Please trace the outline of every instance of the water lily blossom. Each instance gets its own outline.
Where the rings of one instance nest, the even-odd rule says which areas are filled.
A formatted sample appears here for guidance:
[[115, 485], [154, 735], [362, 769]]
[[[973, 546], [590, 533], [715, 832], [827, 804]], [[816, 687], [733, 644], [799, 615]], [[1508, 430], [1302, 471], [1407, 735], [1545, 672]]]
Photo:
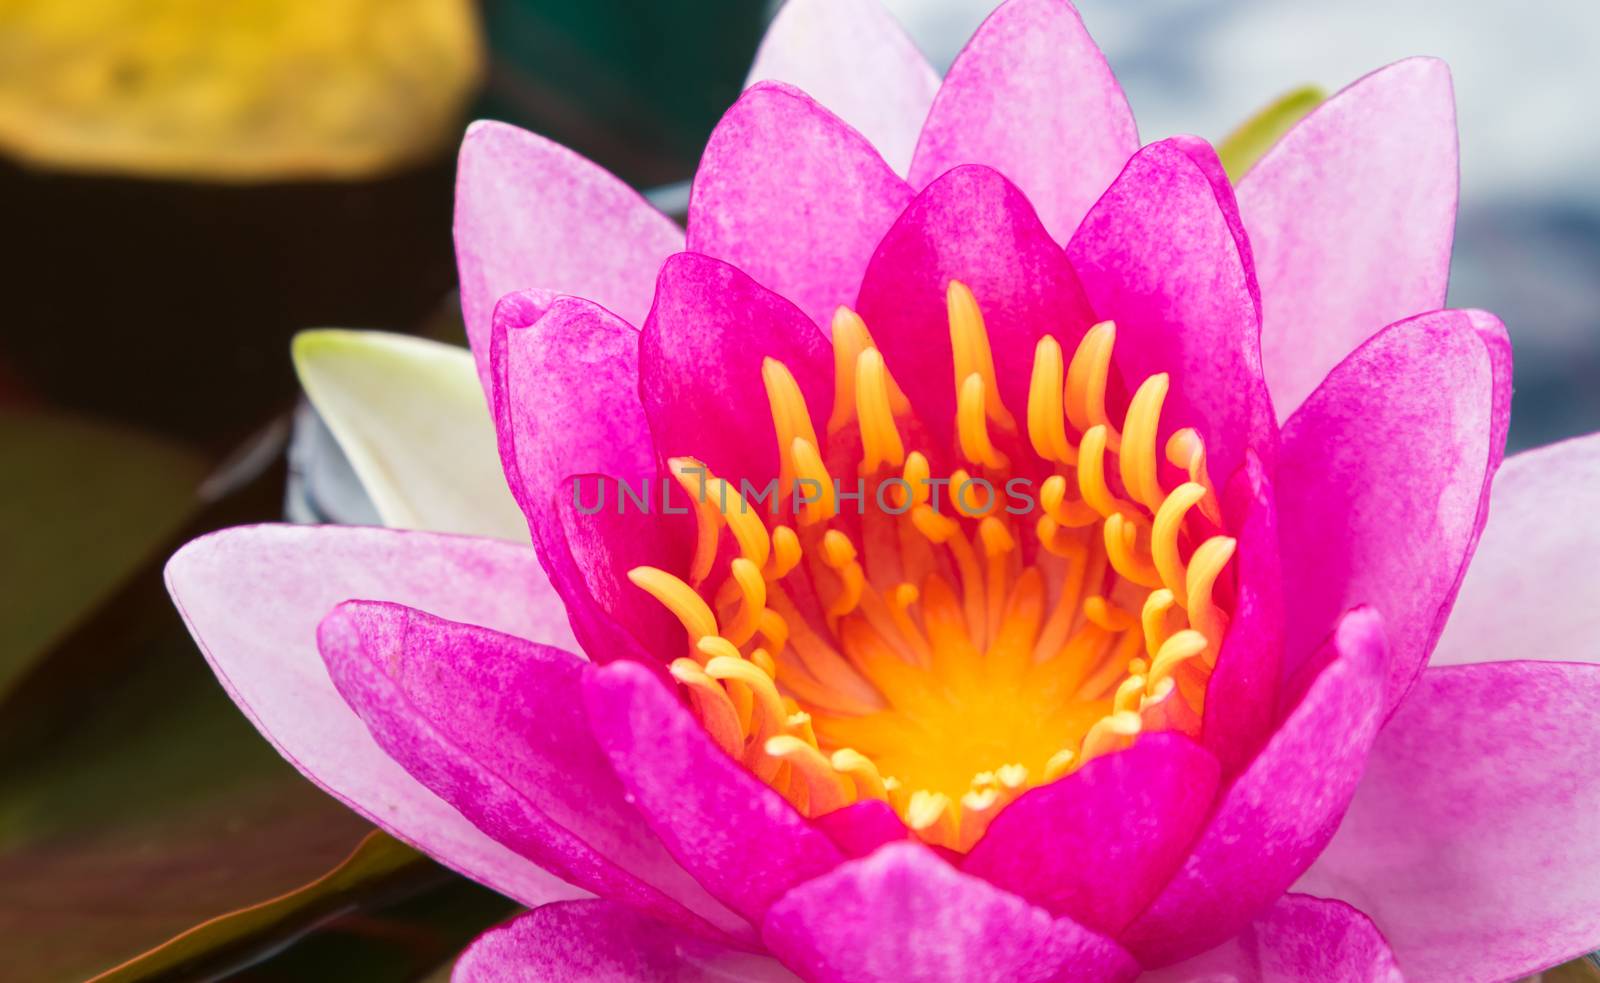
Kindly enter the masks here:
[[497, 123], [475, 124], [461, 150], [455, 231], [466, 325], [508, 483], [534, 544], [393, 529], [263, 526], [229, 530], [189, 543], [167, 568], [172, 595], [225, 687], [265, 735], [312, 780], [388, 831], [532, 909], [476, 941], [456, 965], [456, 979], [926, 981], [1503, 980], [1600, 947], [1600, 675], [1593, 640], [1600, 437], [1583, 438], [1502, 461], [1512, 360], [1505, 328], [1488, 312], [1443, 309], [1457, 190], [1453, 98], [1444, 65], [1415, 58], [1365, 76], [1304, 118], [1232, 187], [1209, 143], [1182, 136], [1142, 146], [1121, 88], [1066, 0], [1010, 0], [983, 24], [942, 82], [874, 3], [791, 0], [768, 32], [747, 90], [710, 136], [682, 231], [602, 169], [534, 135]]

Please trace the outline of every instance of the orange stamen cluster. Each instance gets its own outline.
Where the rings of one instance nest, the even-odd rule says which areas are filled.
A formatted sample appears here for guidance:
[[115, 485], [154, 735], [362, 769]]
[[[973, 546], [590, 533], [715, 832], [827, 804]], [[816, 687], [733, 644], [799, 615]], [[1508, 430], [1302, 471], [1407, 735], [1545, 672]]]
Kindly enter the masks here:
[[[1224, 532], [1200, 434], [1177, 429], [1157, 454], [1167, 375], [1146, 378], [1134, 390], [1118, 427], [1107, 406], [1116, 329], [1109, 321], [1089, 329], [1068, 361], [1055, 337], [1039, 338], [1022, 422], [1002, 403], [983, 315], [970, 290], [953, 281], [947, 294], [956, 401], [954, 448], [938, 456], [911, 447], [911, 437], [925, 432], [859, 316], [842, 308], [834, 319], [835, 400], [821, 441], [799, 387], [784, 364], [768, 359], [762, 373], [781, 461], [779, 493], [764, 509], [752, 507], [735, 487], [687, 457], [672, 460], [672, 471], [694, 500], [698, 540], [686, 576], [640, 566], [629, 577], [673, 612], [688, 633], [687, 651], [670, 668], [713, 740], [808, 816], [820, 815], [869, 797], [887, 801], [922, 840], [957, 850], [968, 850], [1003, 806], [1029, 788], [1056, 780], [1096, 757], [1126, 747], [1144, 730], [1198, 731], [1209, 677], [1229, 619], [1214, 590], [1236, 547]], [[1022, 472], [1031, 476], [1025, 514], [997, 491]], [[846, 510], [833, 480], [846, 470], [850, 489], [863, 479], [865, 508]], [[738, 554], [718, 568], [723, 534], [730, 536]], [[931, 482], [934, 460], [948, 460], [948, 484]]]

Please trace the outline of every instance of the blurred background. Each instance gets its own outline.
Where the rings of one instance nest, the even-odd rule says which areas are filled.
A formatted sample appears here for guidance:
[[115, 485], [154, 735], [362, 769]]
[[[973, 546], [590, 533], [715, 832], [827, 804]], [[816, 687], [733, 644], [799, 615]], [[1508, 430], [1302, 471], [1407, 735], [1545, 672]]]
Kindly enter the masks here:
[[[160, 583], [160, 563], [184, 539], [222, 525], [283, 518], [297, 390], [287, 352], [292, 333], [313, 326], [373, 327], [459, 340], [450, 227], [454, 151], [466, 120], [493, 116], [551, 135], [675, 208], [709, 129], [738, 92], [773, 4], [739, 0], [0, 0], [0, 631], [0, 980], [147, 979], [441, 979], [464, 941], [509, 913], [509, 904], [380, 837], [285, 766], [224, 697], [175, 616]], [[1438, 54], [1452, 65], [1460, 114], [1463, 188], [1450, 303], [1493, 309], [1509, 325], [1518, 358], [1511, 446], [1515, 450], [1600, 428], [1600, 138], [1591, 103], [1600, 82], [1600, 7], [1586, 0], [1283, 2], [1279, 0], [1079, 0], [1083, 14], [1128, 92], [1146, 141], [1185, 131], [1216, 140], [1276, 95], [1308, 81], [1333, 91], [1373, 68], [1411, 54]], [[993, 5], [986, 0], [885, 0], [940, 70]], [[338, 488], [339, 461], [302, 426], [292, 477]], [[332, 491], [319, 511], [360, 516], [362, 506]], [[317, 495], [298, 495], [298, 514], [317, 514]]]

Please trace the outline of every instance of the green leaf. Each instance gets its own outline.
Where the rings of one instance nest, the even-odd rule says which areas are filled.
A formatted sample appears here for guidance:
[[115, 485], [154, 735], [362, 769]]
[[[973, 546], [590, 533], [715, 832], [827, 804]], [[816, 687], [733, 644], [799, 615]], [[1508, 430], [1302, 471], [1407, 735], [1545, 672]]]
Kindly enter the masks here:
[[1259, 111], [1223, 139], [1217, 146], [1217, 151], [1230, 180], [1236, 183], [1284, 134], [1325, 100], [1327, 94], [1318, 86], [1306, 85], [1284, 94]]
[[196, 508], [195, 490], [206, 471], [204, 459], [187, 449], [127, 429], [36, 412], [0, 410], [0, 456], [6, 476], [0, 490], [0, 579], [8, 587], [0, 593], [0, 701], [43, 652], [85, 615], [100, 604], [183, 525]]

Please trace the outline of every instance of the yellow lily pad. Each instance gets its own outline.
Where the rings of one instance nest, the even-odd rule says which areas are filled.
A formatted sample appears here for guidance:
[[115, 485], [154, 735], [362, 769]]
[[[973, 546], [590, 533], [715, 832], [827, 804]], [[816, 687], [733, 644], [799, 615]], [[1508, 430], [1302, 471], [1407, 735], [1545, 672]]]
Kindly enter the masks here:
[[27, 162], [52, 168], [236, 181], [362, 176], [437, 153], [458, 135], [456, 124], [481, 75], [484, 58], [473, 3], [463, 0], [0, 0], [0, 149]]

